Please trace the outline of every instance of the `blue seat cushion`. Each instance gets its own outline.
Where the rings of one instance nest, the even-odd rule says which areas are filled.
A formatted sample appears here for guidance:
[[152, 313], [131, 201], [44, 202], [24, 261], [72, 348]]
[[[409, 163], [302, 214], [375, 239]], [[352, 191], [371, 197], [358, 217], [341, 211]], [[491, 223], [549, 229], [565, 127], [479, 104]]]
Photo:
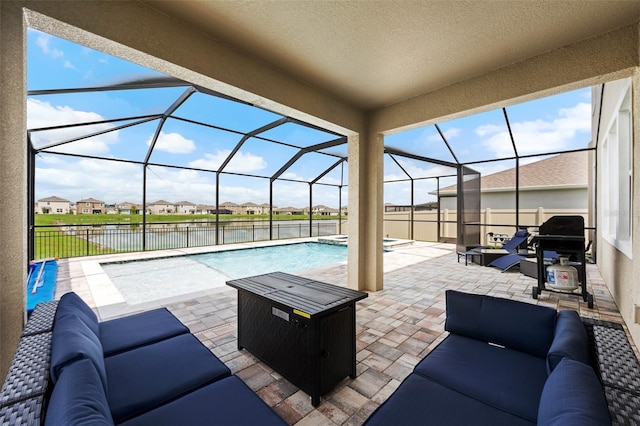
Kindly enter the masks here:
[[433, 350], [415, 367], [414, 372], [432, 380], [469, 397], [532, 422], [536, 421], [539, 401], [547, 376], [545, 359], [536, 357], [523, 352], [497, 347], [484, 342], [462, 336], [450, 335]]
[[104, 389], [98, 373], [90, 360], [86, 359], [81, 359], [66, 367], [60, 376], [54, 388], [49, 401], [46, 413], [46, 426], [55, 426], [93, 425], [97, 426], [114, 424], [111, 416]]
[[541, 397], [538, 418], [539, 424], [550, 426], [576, 425], [587, 426], [611, 425], [612, 423], [603, 389], [594, 371], [590, 366], [568, 358], [563, 358], [549, 376]]
[[107, 397], [114, 421], [118, 423], [152, 409], [169, 401], [205, 385], [230, 375], [230, 370], [207, 348], [191, 333], [178, 336], [105, 358], [108, 385]]
[[107, 388], [107, 378], [104, 361], [102, 347], [98, 338], [87, 325], [86, 322], [75, 313], [69, 311], [62, 315], [56, 315], [56, 320], [52, 331], [51, 362], [50, 370], [51, 378], [55, 385], [63, 369], [69, 365], [81, 359], [89, 359], [93, 364], [100, 377], [105, 389]]
[[64, 315], [68, 313], [75, 313], [99, 338], [98, 319], [92, 309], [74, 292], [65, 293], [61, 298], [60, 298], [56, 312], [56, 318]]
[[576, 311], [570, 310], [563, 310], [558, 313], [555, 336], [547, 356], [547, 368], [549, 375], [562, 359], [566, 357], [590, 365], [590, 356], [588, 336], [582, 321]]
[[161, 308], [121, 318], [111, 320], [99, 323], [99, 334], [105, 357], [121, 352], [152, 343], [189, 332], [189, 329], [173, 315], [170, 311], [165, 308]]
[[391, 425], [414, 426], [432, 425], [437, 426], [447, 426], [458, 425], [462, 426], [475, 425], [510, 426], [531, 425], [536, 423], [497, 409], [414, 373], [409, 375], [389, 398], [365, 422], [365, 426], [387, 426]]
[[242, 426], [246, 425], [279, 426], [287, 424], [243, 382], [237, 376], [230, 376], [203, 387], [155, 409], [123, 423], [122, 426], [135, 426], [150, 425], [159, 426], [166, 425], [197, 426], [211, 424]]
[[498, 344], [543, 358], [546, 357], [554, 337], [554, 332], [557, 315], [555, 309], [507, 299], [483, 295], [464, 293], [452, 290], [446, 290], [446, 306], [447, 314], [445, 329], [451, 333]]

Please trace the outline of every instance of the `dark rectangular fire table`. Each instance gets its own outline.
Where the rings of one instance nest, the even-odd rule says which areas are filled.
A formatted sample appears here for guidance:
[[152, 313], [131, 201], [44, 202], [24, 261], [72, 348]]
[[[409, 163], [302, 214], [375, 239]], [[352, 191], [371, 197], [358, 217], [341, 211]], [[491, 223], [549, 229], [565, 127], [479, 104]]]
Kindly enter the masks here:
[[281, 272], [261, 275], [229, 281], [225, 284], [238, 289], [238, 349], [245, 348], [289, 381], [311, 396], [313, 406], [318, 406], [321, 396], [329, 392], [346, 376], [356, 377], [355, 303], [367, 297], [366, 293]]

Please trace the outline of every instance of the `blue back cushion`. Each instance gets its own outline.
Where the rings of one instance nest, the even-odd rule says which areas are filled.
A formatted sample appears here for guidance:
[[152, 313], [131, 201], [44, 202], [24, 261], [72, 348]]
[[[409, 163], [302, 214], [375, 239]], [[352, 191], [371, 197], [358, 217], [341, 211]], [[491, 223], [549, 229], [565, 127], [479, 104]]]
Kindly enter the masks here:
[[514, 251], [518, 249], [518, 247], [526, 241], [530, 235], [526, 229], [521, 229], [516, 232], [507, 243], [503, 244], [502, 248], [510, 251]]
[[52, 381], [56, 383], [61, 374], [63, 369], [77, 361], [83, 359], [89, 359], [93, 364], [101, 379], [104, 388], [107, 389], [107, 382], [102, 347], [98, 338], [82, 319], [75, 314], [68, 313], [60, 317], [57, 315], [52, 334], [51, 361], [50, 373]]
[[584, 326], [577, 312], [572, 310], [562, 310], [558, 314], [554, 340], [547, 356], [547, 371], [550, 374], [563, 358], [567, 357], [573, 360], [579, 361], [586, 364], [590, 364], [590, 357], [588, 337]]
[[60, 376], [55, 386], [49, 402], [46, 414], [46, 426], [58, 426], [93, 425], [98, 426], [114, 424], [107, 401], [105, 392], [98, 374], [90, 360], [82, 359], [66, 367]]
[[446, 290], [446, 301], [447, 317], [444, 329], [452, 333], [487, 342], [494, 343], [513, 349], [525, 352], [542, 358], [546, 357], [553, 340], [556, 320], [556, 311], [552, 308], [506, 299], [489, 296], [464, 293], [452, 290]]
[[91, 308], [74, 292], [70, 292], [63, 295], [60, 299], [56, 313], [56, 320], [58, 316], [63, 316], [70, 313], [76, 314], [99, 338], [99, 329], [97, 317]]
[[549, 376], [545, 384], [541, 397], [538, 414], [538, 424], [553, 426], [575, 425], [586, 426], [611, 425], [611, 420], [603, 389], [593, 369], [588, 365], [567, 358], [563, 358]]

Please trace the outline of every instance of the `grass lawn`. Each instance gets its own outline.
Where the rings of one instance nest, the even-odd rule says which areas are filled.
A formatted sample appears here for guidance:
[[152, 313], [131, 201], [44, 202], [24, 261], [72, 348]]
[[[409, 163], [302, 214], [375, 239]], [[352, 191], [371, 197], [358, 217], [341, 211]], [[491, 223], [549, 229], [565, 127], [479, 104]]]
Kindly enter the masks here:
[[[142, 215], [138, 214], [131, 215], [121, 214], [99, 214], [97, 215], [85, 214], [74, 215], [70, 214], [39, 214], [35, 216], [35, 226], [71, 225], [104, 224], [135, 223], [142, 223]], [[192, 221], [215, 221], [216, 215], [167, 214], [157, 215], [146, 215], [147, 223], [185, 222]], [[270, 215], [220, 215], [220, 221], [243, 220], [268, 220]], [[274, 221], [306, 220], [310, 219], [308, 215], [279, 215], [274, 217]], [[337, 220], [338, 216], [326, 216], [314, 215], [312, 220]]]

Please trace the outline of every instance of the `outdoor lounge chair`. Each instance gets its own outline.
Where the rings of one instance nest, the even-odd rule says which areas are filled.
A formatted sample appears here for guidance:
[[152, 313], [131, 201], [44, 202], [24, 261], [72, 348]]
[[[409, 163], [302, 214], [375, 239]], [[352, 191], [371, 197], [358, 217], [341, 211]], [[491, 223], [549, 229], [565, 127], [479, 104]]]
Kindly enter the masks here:
[[[539, 235], [554, 235], [577, 236], [584, 236], [584, 218], [581, 216], [554, 216], [550, 218], [539, 227]], [[516, 265], [519, 265], [521, 259], [532, 256], [523, 255], [517, 251], [494, 260], [487, 266], [492, 266], [497, 267], [505, 271]], [[543, 259], [553, 259], [559, 256], [557, 252], [549, 250], [543, 250]], [[532, 244], [535, 244], [537, 236], [532, 239]], [[588, 251], [591, 244], [590, 241], [585, 251]]]
[[[505, 243], [504, 243], [499, 251], [493, 250], [487, 246], [482, 246], [473, 248], [463, 253], [458, 256], [465, 255], [465, 265], [469, 258], [477, 257], [481, 258], [480, 264], [486, 266], [493, 266], [492, 263], [506, 256], [514, 254], [517, 255], [520, 249], [526, 249], [530, 235], [526, 229], [520, 229]], [[490, 260], [484, 258], [489, 256], [494, 259]]]
[[[502, 269], [503, 272], [508, 270], [514, 266], [519, 265], [521, 260], [534, 256], [534, 254], [529, 255], [525, 255], [518, 253], [511, 253], [497, 259], [491, 262], [488, 266], [496, 267]], [[558, 257], [557, 253], [553, 251], [544, 251], [544, 259], [552, 259]]]

